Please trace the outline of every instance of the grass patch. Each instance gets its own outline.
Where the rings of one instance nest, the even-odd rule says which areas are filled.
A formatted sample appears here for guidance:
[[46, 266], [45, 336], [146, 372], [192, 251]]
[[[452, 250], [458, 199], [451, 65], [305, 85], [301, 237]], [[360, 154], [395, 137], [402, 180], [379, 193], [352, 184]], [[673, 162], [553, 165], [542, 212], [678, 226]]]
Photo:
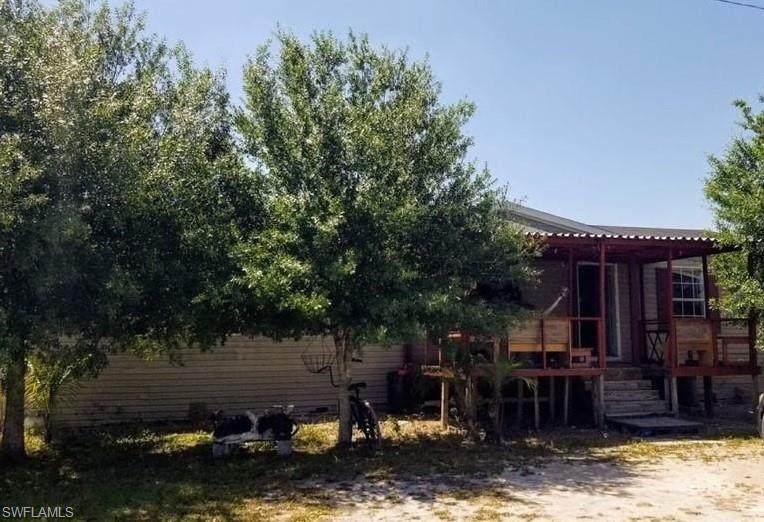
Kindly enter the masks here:
[[268, 444], [252, 444], [224, 460], [212, 460], [210, 433], [183, 424], [146, 427], [126, 427], [67, 435], [48, 448], [35, 436], [28, 437], [30, 458], [24, 465], [5, 470], [0, 477], [0, 497], [4, 505], [33, 506], [49, 505], [73, 506], [76, 519], [157, 520], [320, 520], [330, 518], [341, 510], [350, 509], [356, 500], [383, 506], [400, 501], [403, 494], [396, 484], [421, 482], [426, 478], [443, 489], [429, 498], [441, 503], [435, 516], [447, 521], [450, 515], [446, 499], [474, 502], [484, 510], [475, 516], [479, 519], [492, 520], [501, 506], [513, 502], [513, 496], [504, 489], [470, 488], [471, 481], [496, 477], [509, 467], [522, 471], [551, 457], [627, 461], [662, 457], [727, 458], [731, 455], [764, 454], [764, 447], [749, 427], [737, 433], [707, 433], [698, 441], [684, 439], [678, 442], [646, 441], [589, 430], [548, 431], [536, 436], [517, 437], [501, 447], [466, 443], [460, 433], [441, 433], [437, 421], [389, 418], [382, 424], [386, 441], [381, 451], [374, 451], [359, 443], [345, 452], [334, 449], [336, 424], [331, 420], [304, 425], [298, 434], [292, 457], [278, 457]]

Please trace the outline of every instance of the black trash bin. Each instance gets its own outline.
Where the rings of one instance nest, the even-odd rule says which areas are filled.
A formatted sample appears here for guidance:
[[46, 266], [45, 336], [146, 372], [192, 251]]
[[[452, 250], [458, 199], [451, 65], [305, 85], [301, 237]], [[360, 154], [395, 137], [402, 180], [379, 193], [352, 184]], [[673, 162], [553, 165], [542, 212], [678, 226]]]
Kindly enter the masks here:
[[387, 373], [387, 408], [389, 413], [403, 413], [411, 411], [412, 399], [412, 384], [411, 373], [404, 369], [394, 371]]
[[681, 377], [677, 379], [677, 391], [678, 401], [680, 406], [690, 407], [695, 406], [697, 402], [696, 393], [697, 384], [696, 377]]

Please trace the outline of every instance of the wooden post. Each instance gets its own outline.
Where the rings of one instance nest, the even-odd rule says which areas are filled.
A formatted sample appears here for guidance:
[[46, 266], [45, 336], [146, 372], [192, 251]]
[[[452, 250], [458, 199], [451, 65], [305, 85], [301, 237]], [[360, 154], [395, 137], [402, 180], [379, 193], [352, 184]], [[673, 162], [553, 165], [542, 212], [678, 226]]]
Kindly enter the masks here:
[[714, 414], [713, 407], [713, 395], [712, 376], [704, 376], [703, 379], [704, 401], [704, 412], [707, 418], [713, 418]]
[[[753, 307], [750, 308], [748, 316], [748, 331], [749, 353], [749, 360], [752, 370], [755, 370], [757, 366], [757, 352], [756, 348], [758, 311]], [[750, 253], [748, 256], [748, 273], [750, 277], [753, 277], [755, 272], [755, 266], [753, 257]]]
[[524, 385], [524, 381], [519, 378], [517, 382], [518, 384], [518, 393], [517, 410], [516, 415], [517, 413], [517, 422], [518, 426], [522, 426], [523, 416], [523, 405]]
[[638, 265], [636, 262], [635, 255], [633, 254], [629, 256], [628, 266], [629, 276], [629, 296], [631, 320], [630, 326], [631, 352], [631, 359], [632, 363], [639, 363], [641, 358], [642, 349], [641, 345], [643, 337], [641, 334], [641, 324], [637, 312], [640, 308], [639, 295], [640, 297], [639, 288]]
[[640, 343], [641, 351], [639, 360], [636, 362], [641, 362], [646, 361], [647, 358], [645, 324], [646, 317], [645, 304], [645, 294], [644, 275], [645, 265], [640, 262], [638, 271], [639, 291], [639, 298], [640, 304], [639, 311], [640, 323], [641, 327], [639, 332], [640, 336]]
[[591, 385], [592, 409], [593, 415], [593, 421], [595, 426], [599, 427], [599, 420], [600, 416], [599, 407], [599, 401], [597, 396], [598, 392], [598, 386], [596, 381], [596, 377], [592, 377], [590, 381]]
[[677, 377], [672, 376], [670, 381], [671, 397], [671, 413], [676, 416], [679, 412], [678, 395], [677, 381]]
[[569, 422], [569, 406], [570, 384], [570, 377], [565, 375], [564, 380], [564, 389], [563, 412], [563, 423], [567, 426]]
[[676, 362], [677, 356], [676, 350], [677, 346], [676, 342], [673, 309], [673, 250], [669, 247], [667, 253], [667, 275], [666, 280], [665, 299], [667, 300], [666, 307], [668, 318], [668, 334], [667, 353], [665, 357], [666, 366], [671, 369], [677, 366]]
[[718, 321], [719, 316], [718, 312], [711, 310], [710, 304], [710, 299], [714, 293], [715, 288], [710, 279], [708, 267], [708, 259], [706, 254], [701, 257], [702, 263], [704, 290], [704, 299], [705, 315], [710, 324], [712, 348], [712, 366], [717, 367], [719, 362], [718, 349], [718, 332], [720, 325]]
[[549, 417], [550, 423], [554, 422], [556, 415], [556, 408], [555, 385], [555, 377], [551, 376], [549, 379]]
[[605, 400], [604, 375], [600, 375], [596, 378], [596, 382], [598, 390], [597, 394], [598, 406], [597, 410], [598, 412], [597, 426], [600, 428], [604, 428], [605, 404]]
[[577, 294], [574, 288], [574, 261], [573, 248], [571, 247], [568, 251], [568, 290], [567, 313], [568, 317], [574, 316], [574, 299], [577, 295]]
[[606, 306], [606, 259], [605, 244], [601, 241], [599, 245], [599, 310], [600, 324], [598, 332], [598, 367], [604, 369], [606, 366]]
[[758, 407], [760, 391], [758, 374], [752, 374], [752, 393], [753, 397], [752, 398], [754, 409]]
[[448, 380], [443, 376], [441, 383], [441, 390], [440, 419], [441, 429], [446, 430], [449, 425], [448, 419], [449, 415], [449, 398], [450, 388]]
[[[757, 348], [756, 350], [757, 336], [758, 311], [752, 306], [749, 311], [748, 320], [749, 363], [752, 374], [752, 387], [753, 395], [752, 400], [754, 408], [758, 407], [759, 396], [758, 375]], [[755, 263], [752, 255], [749, 252], [747, 261], [748, 267], [748, 275], [753, 278], [755, 274]]]
[[494, 338], [493, 343], [494, 382], [493, 398], [495, 403], [494, 410], [494, 428], [497, 435], [500, 439], [503, 429], [502, 414], [503, 410], [502, 393], [501, 349], [499, 339]]
[[573, 247], [570, 247], [568, 251], [568, 291], [567, 309], [568, 323], [568, 342], [567, 367], [570, 368], [572, 362], [573, 332], [574, 324], [577, 324], [569, 318], [579, 315], [574, 310], [574, 305], [577, 301], [577, 288], [574, 287], [575, 278], [574, 277], [574, 271], [575, 267], [574, 260]]
[[545, 337], [545, 322], [543, 318], [540, 321], [541, 348], [542, 350], [542, 368], [545, 369], [547, 368], [547, 357]]
[[540, 418], [539, 395], [539, 379], [535, 377], [534, 381], [533, 392], [534, 418], [534, 426], [537, 431], [540, 427]]
[[[449, 395], [450, 389], [450, 384], [445, 376], [441, 376], [441, 390], [440, 413], [440, 419], [441, 429], [446, 430], [449, 425], [448, 421], [449, 415], [449, 403], [450, 399]], [[438, 366], [440, 367], [440, 371], [443, 372], [444, 360], [441, 339], [438, 343], [438, 351], [437, 355], [438, 359]], [[425, 364], [428, 364], [427, 356], [427, 350], [425, 353]], [[430, 342], [430, 337], [428, 334], [426, 347]]]

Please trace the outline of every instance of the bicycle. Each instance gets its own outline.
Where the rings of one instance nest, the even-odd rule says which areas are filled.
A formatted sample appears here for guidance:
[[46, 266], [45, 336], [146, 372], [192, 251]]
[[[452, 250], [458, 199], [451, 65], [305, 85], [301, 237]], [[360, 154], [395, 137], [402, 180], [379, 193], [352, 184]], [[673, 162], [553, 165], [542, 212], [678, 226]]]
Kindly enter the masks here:
[[[352, 392], [349, 396], [351, 411], [351, 421], [363, 434], [368, 444], [375, 449], [382, 446], [382, 433], [378, 417], [370, 402], [360, 397], [360, 390], [367, 387], [366, 382], [360, 381], [350, 384], [347, 388], [348, 392]], [[334, 357], [329, 357], [325, 353], [317, 355], [303, 353], [301, 357], [307, 370], [316, 374], [329, 373], [330, 381], [333, 387], [340, 388], [334, 381], [332, 368], [334, 361]], [[358, 359], [353, 359], [353, 362], [363, 362]]]
[[380, 448], [382, 441], [382, 436], [380, 424], [377, 415], [370, 402], [360, 397], [360, 389], [366, 388], [367, 384], [361, 381], [348, 386], [348, 391], [354, 392], [354, 395], [350, 395], [351, 415], [351, 422], [355, 424], [364, 434], [367, 442], [374, 448]]

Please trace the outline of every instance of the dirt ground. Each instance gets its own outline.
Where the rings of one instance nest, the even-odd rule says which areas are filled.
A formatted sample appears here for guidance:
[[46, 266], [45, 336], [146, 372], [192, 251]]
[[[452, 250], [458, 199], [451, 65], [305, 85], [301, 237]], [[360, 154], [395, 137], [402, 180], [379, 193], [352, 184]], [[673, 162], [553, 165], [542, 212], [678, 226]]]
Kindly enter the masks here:
[[[701, 444], [704, 448], [697, 455], [682, 442], [682, 451], [674, 451], [672, 441], [652, 443], [656, 458], [624, 459], [590, 459], [550, 458], [516, 469], [507, 469], [496, 478], [451, 477], [445, 482], [439, 479], [355, 484], [341, 493], [347, 502], [339, 519], [348, 521], [363, 520], [401, 521], [414, 520], [684, 520], [703, 521], [764, 520], [764, 455], [757, 450], [752, 456], [739, 451], [731, 451], [722, 443]], [[656, 457], [664, 452], [669, 456]], [[646, 447], [647, 454], [654, 451]]]

